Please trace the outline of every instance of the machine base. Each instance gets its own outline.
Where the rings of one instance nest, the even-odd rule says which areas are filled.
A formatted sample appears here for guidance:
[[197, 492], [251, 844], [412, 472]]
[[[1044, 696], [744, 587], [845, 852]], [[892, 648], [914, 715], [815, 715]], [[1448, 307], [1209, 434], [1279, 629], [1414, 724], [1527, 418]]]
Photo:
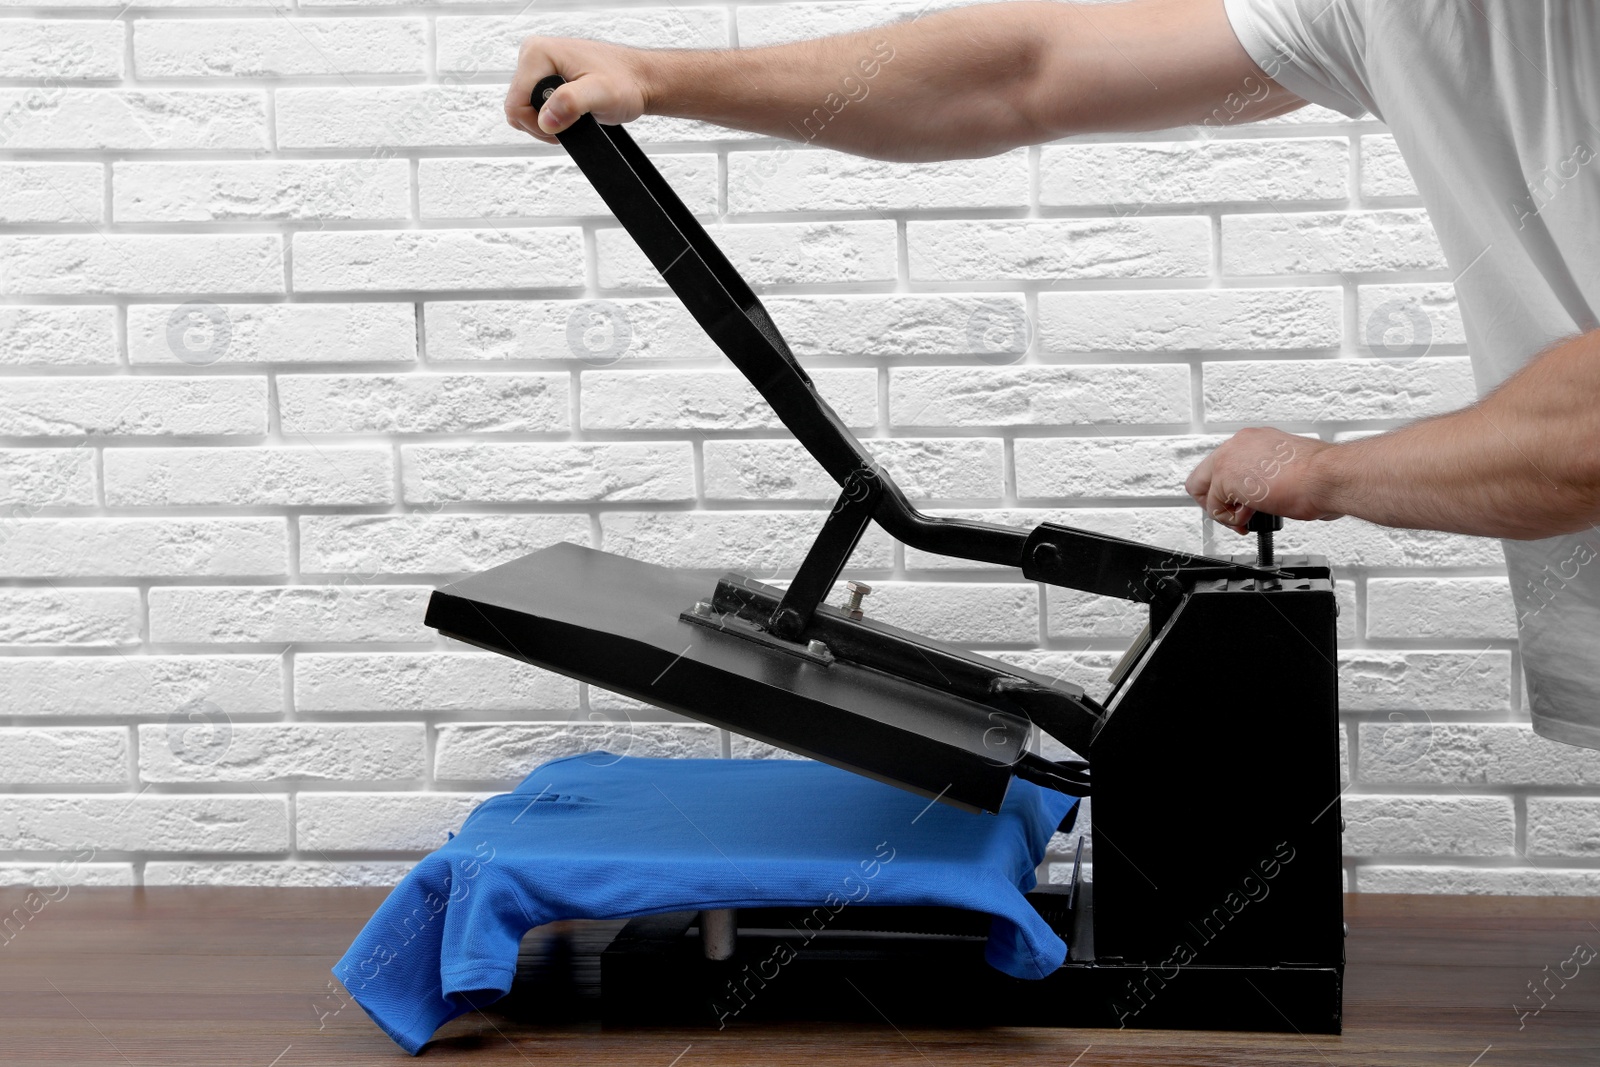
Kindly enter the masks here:
[[[1199, 962], [1170, 968], [1073, 958], [1043, 980], [1019, 980], [995, 971], [983, 958], [988, 916], [950, 909], [864, 907], [843, 912], [818, 933], [813, 912], [798, 908], [740, 912], [741, 929], [734, 957], [722, 962], [705, 958], [692, 911], [630, 921], [601, 955], [602, 1018], [608, 1026], [676, 1025], [721, 1028], [742, 1023], [795, 1020], [892, 1022], [895, 1026], [1026, 1026], [1338, 1033], [1341, 1025], [1343, 966], [1209, 966]], [[1056, 893], [1029, 894], [1044, 911]]]

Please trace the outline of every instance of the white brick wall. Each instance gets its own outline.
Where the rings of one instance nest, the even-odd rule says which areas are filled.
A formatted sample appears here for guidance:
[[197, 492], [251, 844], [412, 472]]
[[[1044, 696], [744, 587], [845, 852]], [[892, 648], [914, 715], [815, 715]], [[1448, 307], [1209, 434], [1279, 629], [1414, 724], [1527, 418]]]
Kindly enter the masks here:
[[[762, 747], [436, 636], [420, 623], [429, 589], [563, 538], [665, 563], [781, 576], [801, 558], [832, 488], [698, 330], [564, 154], [507, 129], [499, 103], [522, 34], [578, 34], [645, 45], [768, 43], [873, 23], [926, 5], [856, 1], [596, 6], [487, 1], [463, 10], [384, 1], [5, 0], [0, 23], [0, 884], [51, 879], [72, 856], [79, 879], [104, 884], [391, 883], [486, 794], [506, 789], [544, 758], [593, 747], [685, 756], [757, 753]], [[891, 165], [677, 120], [643, 118], [633, 131], [762, 296], [829, 400], [925, 507], [1019, 524], [1058, 520], [1184, 549], [1236, 550], [1180, 494], [1187, 468], [1233, 428], [1267, 420], [1333, 440], [1463, 404], [1473, 393], [1450, 277], [1410, 179], [1382, 126], [1310, 108], [1261, 125], [1078, 139], [969, 161]], [[1600, 756], [1539, 740], [1526, 725], [1508, 588], [1495, 543], [1345, 523], [1290, 526], [1282, 545], [1330, 555], [1340, 570], [1348, 883], [1359, 891], [1600, 892]], [[863, 540], [854, 569], [880, 586], [869, 605], [882, 617], [1099, 688], [1137, 621], [1128, 606], [897, 547], [877, 531]]]

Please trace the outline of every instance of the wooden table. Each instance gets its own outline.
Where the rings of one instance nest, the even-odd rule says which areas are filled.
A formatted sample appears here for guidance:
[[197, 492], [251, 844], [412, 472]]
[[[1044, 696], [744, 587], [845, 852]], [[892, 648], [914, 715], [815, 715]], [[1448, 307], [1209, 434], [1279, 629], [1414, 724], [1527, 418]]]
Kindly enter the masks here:
[[[1366, 896], [1350, 896], [1345, 1033], [1340, 1037], [1182, 1032], [1024, 1029], [960, 1030], [896, 1029], [892, 1024], [604, 1031], [596, 1024], [540, 1024], [508, 1016], [505, 1003], [448, 1023], [423, 1054], [427, 1061], [500, 1065], [541, 1063], [694, 1067], [698, 1064], [1049, 1064], [1065, 1067], [1288, 1064], [1378, 1066], [1436, 1064], [1470, 1067], [1600, 1064], [1600, 957], [1581, 967], [1571, 962], [1577, 945], [1600, 947], [1600, 899]], [[98, 1067], [289, 1067], [404, 1063], [408, 1060], [332, 982], [329, 969], [385, 895], [384, 889], [75, 888], [11, 929], [0, 951], [0, 1064], [92, 1064]], [[1519, 1017], [1516, 1005], [1536, 1007], [1528, 988], [1545, 980], [1555, 994], [1538, 1014]], [[23, 904], [24, 889], [0, 889], [3, 912]]]

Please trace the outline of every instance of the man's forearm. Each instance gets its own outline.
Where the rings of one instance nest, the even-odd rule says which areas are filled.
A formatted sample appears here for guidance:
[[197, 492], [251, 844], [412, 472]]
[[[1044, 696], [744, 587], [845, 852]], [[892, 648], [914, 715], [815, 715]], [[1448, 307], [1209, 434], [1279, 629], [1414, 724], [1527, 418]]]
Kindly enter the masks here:
[[1307, 471], [1311, 494], [1321, 510], [1360, 517], [1383, 525], [1431, 529], [1515, 539], [1542, 538], [1589, 528], [1600, 521], [1600, 334], [1590, 333], [1553, 347], [1476, 405], [1389, 433], [1320, 450], [1313, 458]]
[[1008, 3], [959, 9], [859, 32], [775, 46], [713, 51], [646, 51], [638, 54], [646, 112], [692, 119], [885, 159], [916, 160], [983, 156], [1058, 135], [1041, 127], [1034, 103], [1042, 61], [1042, 24], [1060, 18], [1059, 3]]
[[[1120, 3], [1052, 2], [983, 3], [839, 36], [766, 47], [704, 50], [640, 49], [566, 38], [527, 37], [504, 105], [509, 123], [548, 143], [586, 111], [606, 123], [626, 123], [646, 113], [693, 119], [887, 160], [922, 161], [980, 157], [1077, 133], [1163, 129], [1188, 124], [1245, 123], [1283, 113], [1305, 103], [1264, 75], [1239, 43], [1220, 0], [1130, 0]], [[535, 111], [529, 99], [535, 84], [553, 72], [567, 81]]]

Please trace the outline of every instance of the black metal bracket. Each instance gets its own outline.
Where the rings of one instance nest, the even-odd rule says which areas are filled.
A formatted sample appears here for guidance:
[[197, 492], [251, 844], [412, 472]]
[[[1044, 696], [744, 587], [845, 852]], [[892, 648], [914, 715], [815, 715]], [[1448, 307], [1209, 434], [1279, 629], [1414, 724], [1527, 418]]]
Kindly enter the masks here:
[[883, 491], [884, 482], [876, 467], [862, 467], [851, 474], [817, 537], [780, 603], [770, 616], [767, 627], [777, 636], [790, 640], [800, 640], [811, 622], [817, 607], [832, 587], [867, 528]]

